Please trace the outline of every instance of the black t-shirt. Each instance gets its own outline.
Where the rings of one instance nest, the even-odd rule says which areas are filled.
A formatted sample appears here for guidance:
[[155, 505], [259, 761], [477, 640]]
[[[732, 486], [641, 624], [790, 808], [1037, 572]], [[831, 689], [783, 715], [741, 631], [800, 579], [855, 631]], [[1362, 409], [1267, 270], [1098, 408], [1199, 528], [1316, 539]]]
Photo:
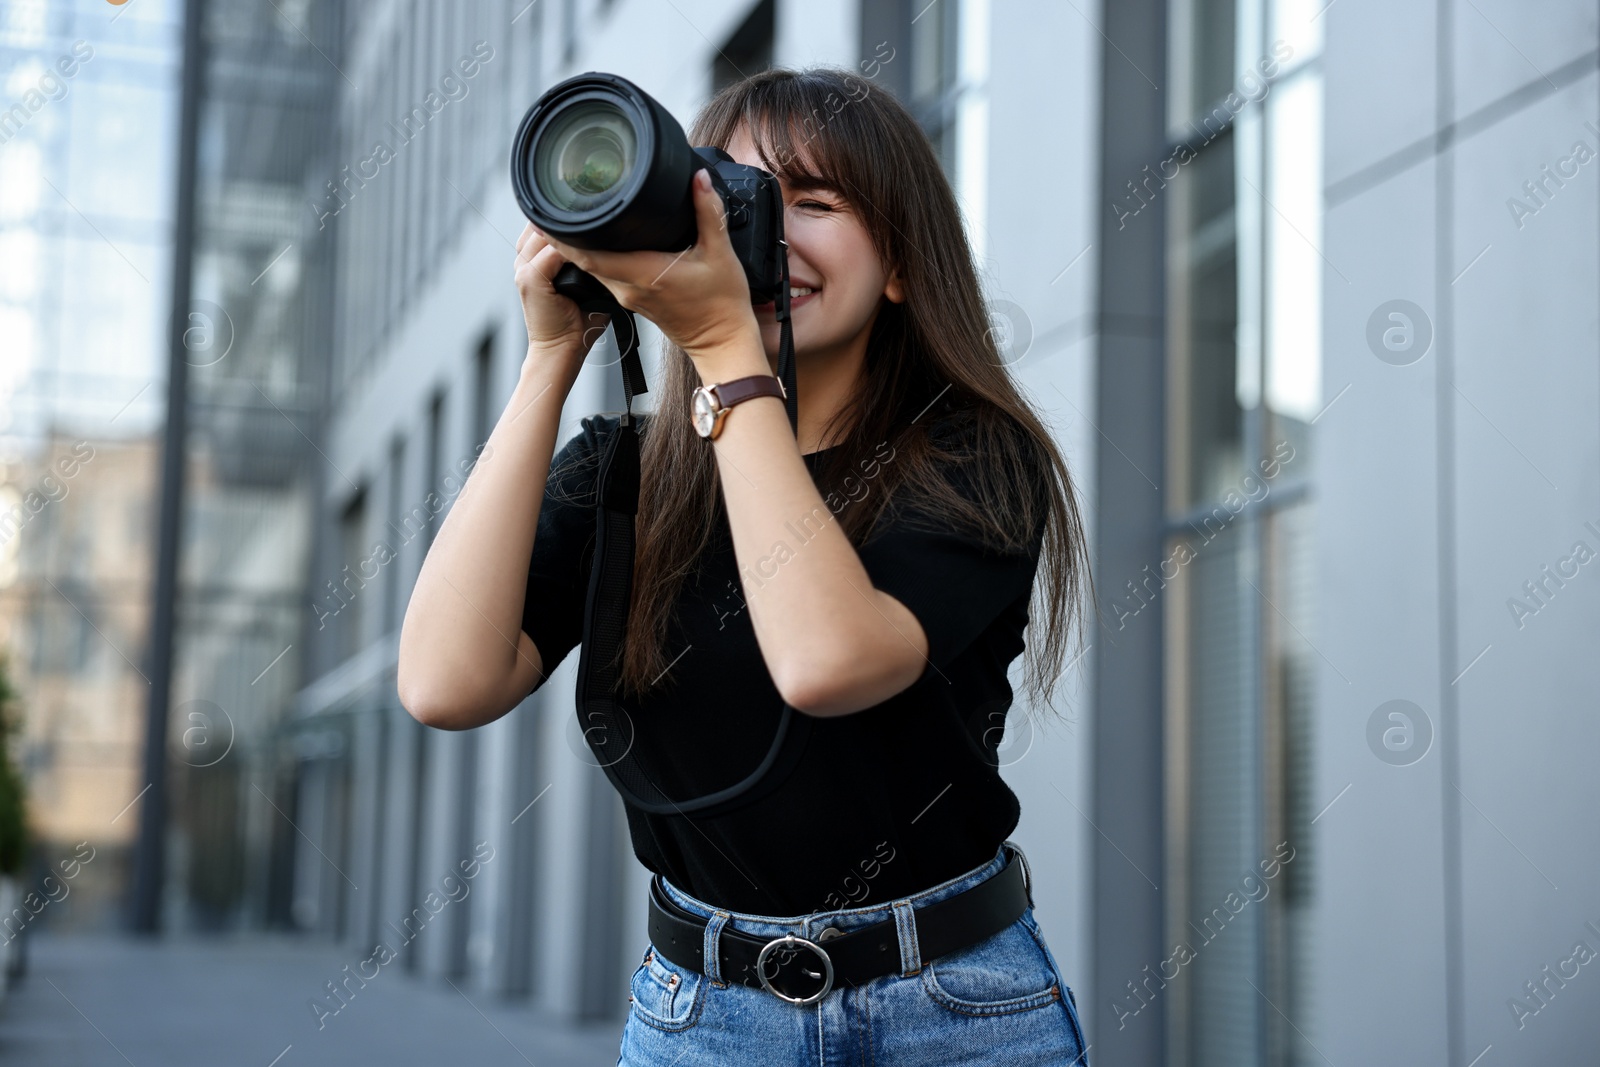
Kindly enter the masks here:
[[[857, 552], [875, 587], [902, 602], [925, 628], [930, 662], [917, 682], [885, 702], [852, 714], [812, 719], [812, 734], [799, 763], [775, 791], [723, 816], [656, 815], [625, 805], [634, 851], [644, 865], [696, 897], [729, 910], [783, 916], [874, 904], [929, 888], [988, 861], [1019, 822], [1019, 801], [999, 775], [996, 755], [1013, 695], [1006, 668], [1024, 649], [1023, 633], [1043, 532], [1041, 524], [1026, 554], [999, 554], [965, 533], [887, 515]], [[770, 745], [783, 704], [763, 660], [745, 605], [726, 521], [684, 587], [668, 630], [667, 659], [687, 649], [670, 667], [678, 683], [649, 694], [633, 713], [674, 727], [634, 743], [668, 743], [672, 767], [695, 798], [736, 783], [756, 767]], [[579, 644], [595, 537], [594, 458], [620, 420], [614, 414], [583, 418], [581, 431], [558, 449], [541, 509], [529, 573], [522, 627], [538, 647], [547, 675]], [[966, 476], [951, 473], [950, 484], [973, 499]], [[803, 457], [815, 475], [818, 453]]]

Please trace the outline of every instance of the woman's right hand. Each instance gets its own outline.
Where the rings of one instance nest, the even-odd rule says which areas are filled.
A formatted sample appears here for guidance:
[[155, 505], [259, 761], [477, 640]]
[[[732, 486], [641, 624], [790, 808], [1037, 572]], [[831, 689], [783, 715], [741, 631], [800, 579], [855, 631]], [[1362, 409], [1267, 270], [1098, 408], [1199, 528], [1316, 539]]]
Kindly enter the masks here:
[[553, 367], [569, 385], [575, 380], [588, 352], [604, 333], [611, 320], [603, 314], [584, 315], [572, 299], [556, 292], [551, 281], [567, 261], [530, 222], [518, 239], [514, 275], [523, 308], [529, 344], [528, 360], [553, 360]]

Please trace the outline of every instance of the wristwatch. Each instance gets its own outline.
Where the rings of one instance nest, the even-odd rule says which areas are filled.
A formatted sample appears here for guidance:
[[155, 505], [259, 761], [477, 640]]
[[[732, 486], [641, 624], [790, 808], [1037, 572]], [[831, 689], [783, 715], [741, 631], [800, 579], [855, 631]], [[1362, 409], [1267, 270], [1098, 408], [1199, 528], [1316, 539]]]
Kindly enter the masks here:
[[714, 439], [721, 433], [727, 413], [734, 405], [759, 396], [771, 396], [786, 400], [787, 394], [780, 379], [773, 375], [759, 374], [724, 382], [700, 386], [693, 392], [691, 408], [691, 421], [697, 433], [705, 439]]

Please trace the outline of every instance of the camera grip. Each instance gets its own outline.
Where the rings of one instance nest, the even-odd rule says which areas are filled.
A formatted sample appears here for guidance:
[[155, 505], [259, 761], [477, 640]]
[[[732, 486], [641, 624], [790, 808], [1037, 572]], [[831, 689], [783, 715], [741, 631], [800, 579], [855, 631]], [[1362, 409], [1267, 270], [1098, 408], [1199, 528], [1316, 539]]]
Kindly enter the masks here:
[[621, 307], [607, 288], [592, 275], [569, 262], [563, 264], [552, 280], [552, 287], [556, 292], [573, 300], [584, 314], [595, 313], [612, 313]]

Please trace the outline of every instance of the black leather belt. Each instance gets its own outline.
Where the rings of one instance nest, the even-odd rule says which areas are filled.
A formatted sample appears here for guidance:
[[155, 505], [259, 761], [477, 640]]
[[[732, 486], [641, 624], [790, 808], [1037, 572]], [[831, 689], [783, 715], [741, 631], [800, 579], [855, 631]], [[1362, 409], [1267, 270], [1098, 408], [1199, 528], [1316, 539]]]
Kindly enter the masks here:
[[[816, 1002], [838, 985], [856, 987], [878, 977], [901, 972], [901, 959], [896, 922], [892, 917], [843, 934], [827, 927], [815, 942], [792, 934], [768, 939], [723, 926], [719, 940], [719, 971], [722, 979], [769, 991], [781, 999], [800, 1005]], [[925, 962], [978, 943], [1012, 925], [1033, 902], [1024, 858], [1008, 844], [1006, 865], [994, 875], [957, 894], [912, 910], [921, 961]], [[659, 887], [660, 875], [651, 877], [648, 937], [662, 957], [678, 966], [704, 974], [704, 933], [708, 920], [679, 906]]]

